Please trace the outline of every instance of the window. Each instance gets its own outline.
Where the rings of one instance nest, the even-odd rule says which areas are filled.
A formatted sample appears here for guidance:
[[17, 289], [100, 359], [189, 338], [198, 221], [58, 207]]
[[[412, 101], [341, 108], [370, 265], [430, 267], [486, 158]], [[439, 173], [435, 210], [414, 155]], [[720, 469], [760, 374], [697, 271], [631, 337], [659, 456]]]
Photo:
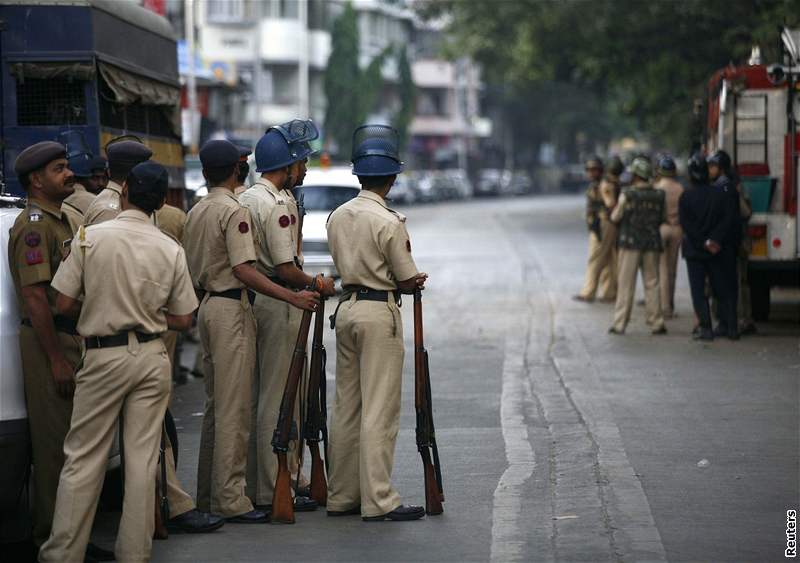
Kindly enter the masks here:
[[114, 95], [104, 80], [100, 79], [99, 84], [100, 120], [102, 126], [140, 134], [174, 137], [172, 126], [166, 113], [172, 108], [159, 106], [145, 105], [140, 102], [124, 105], [116, 103]]
[[64, 78], [52, 78], [44, 79], [26, 78], [22, 80], [17, 80], [16, 88], [17, 110], [17, 125], [24, 126], [73, 125], [83, 125], [87, 123], [85, 91], [86, 81]]
[[737, 99], [735, 129], [736, 146], [735, 163], [762, 163], [767, 162], [767, 98], [764, 94], [757, 96], [742, 96]]
[[207, 18], [209, 22], [216, 23], [237, 23], [241, 22], [245, 19], [244, 0], [207, 0]]
[[448, 116], [446, 100], [446, 90], [437, 88], [425, 88], [418, 91], [417, 101], [416, 105], [417, 109], [417, 114], [421, 116], [436, 116], [443, 117]]

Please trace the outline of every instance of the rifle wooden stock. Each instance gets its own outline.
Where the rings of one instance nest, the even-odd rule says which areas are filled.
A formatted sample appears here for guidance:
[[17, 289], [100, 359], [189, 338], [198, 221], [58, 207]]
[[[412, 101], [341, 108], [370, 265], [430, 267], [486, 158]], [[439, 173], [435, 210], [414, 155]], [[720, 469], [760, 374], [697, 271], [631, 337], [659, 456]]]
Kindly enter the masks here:
[[[271, 443], [278, 459], [278, 469], [272, 503], [271, 522], [293, 524], [295, 520], [294, 515], [293, 500], [291, 492], [291, 476], [289, 471], [287, 457], [294, 413], [294, 407], [305, 360], [306, 347], [312, 312], [304, 311], [282, 399], [278, 421]], [[311, 289], [316, 290], [316, 280], [312, 285]]]
[[310, 365], [308, 390], [306, 407], [307, 411], [303, 438], [308, 445], [311, 457], [311, 471], [310, 490], [311, 498], [321, 506], [327, 506], [327, 484], [325, 470], [320, 453], [319, 441], [327, 442], [327, 434], [325, 400], [324, 393], [326, 392], [325, 379], [326, 352], [322, 342], [324, 327], [325, 300], [322, 300], [315, 316]]
[[414, 330], [415, 352], [415, 388], [416, 436], [417, 446], [423, 463], [426, 504], [426, 514], [431, 515], [437, 515], [443, 513], [443, 506], [444, 498], [440, 465], [432, 413], [432, 406], [430, 377], [427, 352], [424, 346], [421, 289], [416, 289], [414, 293]]

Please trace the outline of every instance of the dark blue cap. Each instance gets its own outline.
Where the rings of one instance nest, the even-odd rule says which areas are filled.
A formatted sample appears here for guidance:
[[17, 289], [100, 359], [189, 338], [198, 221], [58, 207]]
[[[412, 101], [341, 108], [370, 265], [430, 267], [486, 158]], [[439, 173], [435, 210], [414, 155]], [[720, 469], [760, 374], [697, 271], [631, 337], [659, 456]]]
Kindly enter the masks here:
[[32, 171], [37, 170], [52, 161], [61, 158], [66, 158], [66, 149], [64, 145], [53, 141], [42, 141], [26, 148], [19, 154], [15, 161], [14, 168], [15, 172], [18, 176], [22, 176]]
[[166, 191], [168, 187], [169, 177], [166, 169], [160, 164], [149, 160], [138, 164], [131, 170], [127, 178], [128, 188], [129, 192], [135, 192]]
[[238, 162], [240, 157], [240, 150], [234, 144], [227, 140], [210, 140], [205, 143], [199, 152], [199, 157], [203, 168], [223, 168], [228, 166], [232, 166]]
[[241, 145], [237, 145], [237, 147], [239, 151], [239, 156], [240, 160], [246, 160], [248, 156], [252, 155], [253, 150], [248, 147], [243, 146]]
[[120, 140], [122, 141], [112, 142], [105, 147], [109, 162], [120, 163], [137, 164], [148, 160], [153, 154], [151, 150], [143, 144], [132, 140]]
[[89, 163], [89, 167], [91, 171], [102, 170], [107, 170], [108, 165], [107, 161], [104, 157], [100, 156], [93, 157]]

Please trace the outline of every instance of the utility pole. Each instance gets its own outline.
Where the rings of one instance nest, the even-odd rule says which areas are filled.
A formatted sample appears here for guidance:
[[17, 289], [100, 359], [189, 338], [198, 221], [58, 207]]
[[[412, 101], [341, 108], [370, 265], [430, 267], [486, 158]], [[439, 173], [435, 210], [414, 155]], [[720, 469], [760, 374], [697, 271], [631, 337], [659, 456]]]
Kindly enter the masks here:
[[309, 84], [309, 39], [310, 31], [308, 27], [308, 0], [298, 0], [298, 13], [301, 30], [299, 45], [298, 90], [298, 113], [299, 117], [305, 119], [310, 117]]
[[197, 114], [196, 75], [195, 31], [194, 20], [194, 0], [185, 0], [185, 19], [184, 17], [187, 52], [189, 60], [189, 72], [187, 78], [187, 91], [189, 120], [188, 118], [190, 154], [195, 155], [198, 153], [199, 136]]

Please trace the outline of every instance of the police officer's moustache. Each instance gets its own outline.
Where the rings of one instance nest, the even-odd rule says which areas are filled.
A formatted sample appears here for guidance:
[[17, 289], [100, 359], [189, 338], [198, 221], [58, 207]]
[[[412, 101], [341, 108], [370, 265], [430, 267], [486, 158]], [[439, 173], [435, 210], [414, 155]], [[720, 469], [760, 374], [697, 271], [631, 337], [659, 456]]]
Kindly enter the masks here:
[[353, 135], [352, 152], [353, 174], [360, 176], [389, 176], [401, 173], [403, 164], [399, 155], [399, 135], [395, 129], [386, 125], [363, 125], [355, 130]]

